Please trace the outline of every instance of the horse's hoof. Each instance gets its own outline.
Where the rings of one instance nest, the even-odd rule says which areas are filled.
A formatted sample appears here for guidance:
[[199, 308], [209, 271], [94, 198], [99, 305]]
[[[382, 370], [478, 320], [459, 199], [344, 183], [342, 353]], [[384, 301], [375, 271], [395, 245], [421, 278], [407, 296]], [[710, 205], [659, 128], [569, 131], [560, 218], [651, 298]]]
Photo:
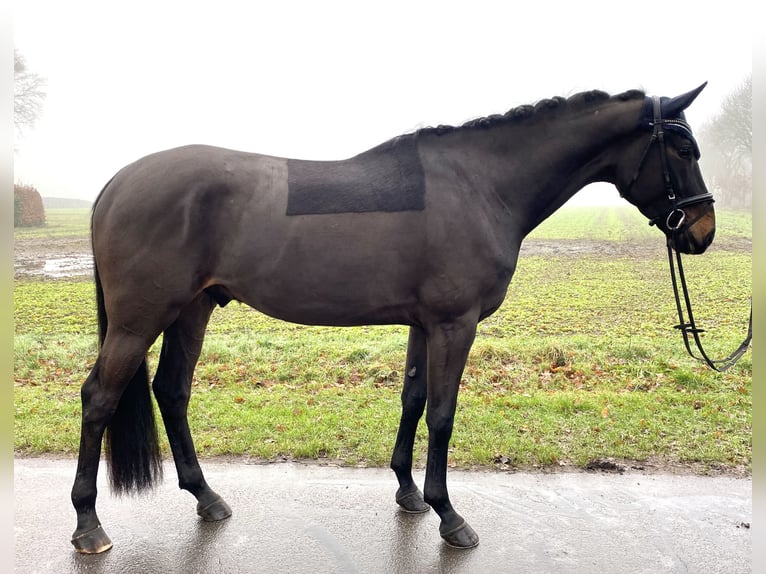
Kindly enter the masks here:
[[451, 547], [462, 549], [469, 549], [475, 547], [479, 544], [479, 538], [475, 531], [464, 521], [460, 525], [453, 529], [443, 533], [440, 526], [440, 534], [446, 543]]
[[403, 511], [409, 513], [423, 513], [430, 510], [430, 506], [424, 500], [422, 492], [417, 487], [414, 491], [404, 494], [397, 492], [396, 501]]
[[89, 531], [72, 537], [71, 542], [78, 553], [87, 554], [96, 554], [104, 552], [112, 548], [112, 543], [110, 539], [106, 534], [100, 524], [97, 527]]
[[223, 520], [231, 516], [232, 512], [230, 507], [228, 505], [222, 498], [219, 497], [203, 507], [200, 503], [197, 506], [197, 513], [203, 520], [211, 522]]

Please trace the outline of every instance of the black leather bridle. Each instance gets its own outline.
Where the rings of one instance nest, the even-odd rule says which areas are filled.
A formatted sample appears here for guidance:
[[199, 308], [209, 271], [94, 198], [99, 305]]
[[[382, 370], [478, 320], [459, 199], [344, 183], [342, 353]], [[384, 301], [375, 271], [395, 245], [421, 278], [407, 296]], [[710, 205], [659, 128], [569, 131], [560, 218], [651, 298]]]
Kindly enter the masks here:
[[[652, 118], [648, 125], [652, 128], [652, 136], [645, 149], [627, 189], [629, 191], [638, 178], [649, 151], [656, 141], [659, 145], [665, 191], [671, 207], [665, 218], [665, 224], [669, 232], [667, 246], [670, 270], [679, 321], [674, 327], [681, 331], [686, 349], [690, 356], [705, 363], [711, 368], [719, 372], [723, 372], [735, 364], [748, 348], [752, 338], [752, 299], [748, 331], [745, 339], [736, 350], [724, 359], [716, 360], [710, 359], [703, 349], [700, 336], [705, 330], [697, 327], [694, 319], [681, 258], [681, 253], [676, 250], [675, 257], [677, 264], [677, 272], [674, 263], [672, 243], [673, 237], [686, 225], [691, 226], [696, 220], [688, 221], [684, 208], [701, 203], [714, 201], [713, 195], [707, 192], [684, 198], [678, 198], [675, 193], [668, 164], [665, 137], [665, 129], [679, 132], [693, 143], [695, 156], [698, 160], [700, 156], [699, 148], [688, 124], [682, 117], [674, 118], [662, 118], [661, 99], [656, 96], [652, 98]], [[701, 356], [696, 356], [691, 347], [690, 336], [694, 341]], [[679, 282], [682, 290], [687, 316], [685, 318], [679, 290]], [[654, 226], [662, 216], [650, 219], [649, 224]]]
[[[700, 157], [699, 148], [690, 127], [683, 117], [667, 118], [662, 118], [661, 99], [655, 95], [652, 99], [652, 116], [648, 124], [652, 129], [652, 135], [646, 146], [632, 178], [624, 195], [628, 195], [639, 176], [650, 150], [655, 143], [659, 145], [663, 176], [664, 189], [671, 206], [665, 218], [665, 224], [669, 231], [676, 232], [682, 228], [685, 223], [690, 226], [692, 222], [686, 222], [686, 214], [683, 208], [703, 202], [715, 202], [712, 193], [707, 192], [684, 198], [678, 198], [675, 193], [667, 158], [667, 154], [665, 138], [665, 129], [675, 131], [687, 138], [692, 142], [696, 159]], [[655, 225], [661, 216], [652, 218], [649, 222], [650, 225]]]

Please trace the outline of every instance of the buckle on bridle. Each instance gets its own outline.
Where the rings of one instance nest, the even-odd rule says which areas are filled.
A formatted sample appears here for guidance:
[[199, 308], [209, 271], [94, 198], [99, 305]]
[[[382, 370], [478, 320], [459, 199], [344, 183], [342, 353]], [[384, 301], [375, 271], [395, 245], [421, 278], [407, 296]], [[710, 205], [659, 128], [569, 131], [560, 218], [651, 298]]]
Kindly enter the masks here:
[[[684, 223], [686, 219], [686, 213], [681, 208], [676, 207], [669, 213], [666, 219], [666, 227], [671, 231], [677, 231], [681, 228]], [[672, 220], [678, 213], [677, 221], [673, 224]]]
[[[708, 192], [679, 200], [673, 195], [668, 198], [673, 202], [673, 206], [668, 214], [666, 218], [666, 226], [669, 231], [678, 231], [686, 222], [687, 217], [683, 208], [688, 206], [706, 202], [712, 203], [715, 201], [712, 193]], [[649, 221], [650, 226], [655, 225], [659, 216]], [[677, 217], [677, 221], [674, 221], [674, 217]]]
[[[711, 360], [704, 351], [699, 335], [705, 331], [697, 327], [695, 323], [681, 259], [681, 252], [675, 252], [678, 269], [678, 281], [674, 264], [673, 250], [669, 236], [667, 246], [669, 263], [679, 322], [675, 327], [681, 331], [687, 352], [694, 358], [703, 361], [714, 370], [722, 372], [733, 366], [749, 347], [752, 337], [752, 300], [749, 324], [746, 338], [732, 354], [722, 360]], [[713, 202], [713, 195], [708, 192], [681, 199], [676, 197], [669, 171], [662, 128], [663, 124], [670, 129], [682, 130], [695, 144], [695, 153], [699, 159], [699, 151], [691, 134], [691, 130], [683, 119], [662, 119], [660, 99], [655, 96], [652, 101], [653, 107], [652, 137], [637, 168], [632, 184], [636, 180], [649, 148], [657, 140], [659, 144], [663, 173], [668, 199], [672, 206], [665, 221], [668, 230], [674, 235], [686, 222], [687, 216], [683, 208], [700, 203]], [[689, 320], [685, 319], [679, 292], [679, 279]], [[691, 348], [690, 335], [693, 339], [700, 354], [696, 356]], [[654, 225], [660, 217], [649, 220], [649, 225]], [[689, 225], [694, 225], [695, 219]]]
[[[687, 217], [683, 208], [694, 204], [714, 201], [712, 193], [708, 192], [686, 198], [678, 199], [675, 193], [668, 164], [663, 128], [682, 130], [686, 136], [694, 140], [691, 134], [691, 129], [685, 121], [679, 118], [667, 119], [662, 118], [660, 98], [656, 96], [652, 97], [653, 118], [649, 123], [653, 131], [652, 136], [634, 177], [635, 180], [645, 158], [649, 148], [656, 141], [659, 145], [662, 165], [663, 179], [667, 193], [667, 197], [672, 206], [665, 219], [666, 228], [673, 233], [679, 231], [686, 222]], [[649, 225], [655, 225], [661, 216], [650, 219]]]

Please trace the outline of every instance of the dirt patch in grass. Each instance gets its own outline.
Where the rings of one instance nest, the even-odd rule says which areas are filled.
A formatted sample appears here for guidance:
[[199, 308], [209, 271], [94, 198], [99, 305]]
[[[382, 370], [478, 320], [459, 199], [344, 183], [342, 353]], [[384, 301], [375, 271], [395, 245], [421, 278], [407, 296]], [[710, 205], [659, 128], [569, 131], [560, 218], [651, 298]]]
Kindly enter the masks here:
[[[67, 278], [91, 276], [93, 267], [90, 239], [86, 237], [50, 237], [35, 239], [17, 239], [14, 243], [14, 277], [18, 279], [25, 278]], [[570, 256], [595, 255], [613, 258], [618, 257], [649, 257], [656, 256], [658, 248], [657, 242], [642, 242], [635, 244], [627, 244], [623, 242], [596, 240], [566, 240], [528, 239], [522, 244], [521, 256]]]
[[[16, 279], [33, 277], [42, 278], [67, 278], [92, 276], [93, 265], [90, 238], [86, 237], [52, 237], [36, 239], [17, 239], [14, 243], [14, 275]], [[526, 239], [522, 245], [520, 256], [536, 257], [547, 256], [551, 257], [594, 255], [609, 258], [652, 258], [665, 251], [662, 241], [658, 236], [659, 241], [647, 241], [629, 242], [588, 239], [564, 240], [536, 239]], [[739, 251], [751, 251], [752, 241], [744, 238], [727, 238], [714, 243], [710, 250]]]
[[14, 240], [14, 277], [18, 279], [33, 277], [56, 278], [66, 278], [92, 275], [92, 257], [90, 239], [86, 237], [60, 237], [56, 238], [20, 239]]

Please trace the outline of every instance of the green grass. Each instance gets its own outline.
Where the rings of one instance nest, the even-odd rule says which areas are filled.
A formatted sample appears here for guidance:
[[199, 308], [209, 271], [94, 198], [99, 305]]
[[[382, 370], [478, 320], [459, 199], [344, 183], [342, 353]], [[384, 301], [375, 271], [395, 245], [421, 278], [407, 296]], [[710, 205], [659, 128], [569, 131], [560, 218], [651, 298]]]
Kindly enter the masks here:
[[35, 227], [14, 228], [14, 239], [30, 239], [76, 237], [87, 237], [90, 231], [90, 222], [91, 208], [73, 208], [71, 209], [46, 209], [46, 225]]
[[529, 235], [529, 239], [554, 239], [558, 240], [585, 239], [613, 241], [633, 241], [653, 238], [657, 239], [657, 230], [647, 225], [644, 217], [635, 209], [624, 207], [600, 209], [599, 208], [574, 206], [560, 210], [541, 224]]
[[[602, 208], [596, 207], [572, 206], [560, 210], [541, 224], [529, 235], [529, 239], [554, 239], [558, 240], [577, 239], [584, 239], [616, 241], [639, 241], [647, 239], [657, 244], [660, 249], [664, 243], [661, 233], [654, 227], [648, 225], [645, 217], [637, 210], [628, 206], [619, 206]], [[752, 237], [752, 216], [749, 212], [718, 210], [716, 214], [716, 239]]]
[[[719, 375], [685, 355], [679, 333], [671, 327], [676, 321], [662, 239], [633, 209], [576, 208], [562, 210], [539, 227], [528, 241], [582, 238], [585, 230], [596, 228], [587, 241], [656, 241], [657, 251], [644, 249], [640, 257], [607, 258], [596, 253], [522, 257], [504, 305], [481, 325], [463, 377], [449, 463], [459, 467], [493, 466], [498, 459], [520, 467], [567, 464], [577, 466], [605, 457], [701, 464], [701, 468], [751, 468], [751, 351], [730, 371]], [[198, 451], [204, 456], [227, 454], [265, 458], [333, 458], [349, 464], [387, 465], [395, 438], [407, 337], [406, 328], [394, 326], [349, 328], [306, 327], [273, 320], [243, 305], [233, 304], [214, 312], [194, 381], [189, 417]], [[96, 356], [96, 330], [92, 283], [87, 280], [23, 280], [15, 285], [15, 447], [17, 454], [76, 453], [79, 437], [79, 388]], [[751, 252], [723, 247], [697, 258], [685, 258], [698, 323], [709, 331], [703, 337], [711, 356], [727, 355], [744, 337], [751, 290]], [[718, 213], [719, 237], [749, 237], [749, 215]], [[424, 463], [426, 440], [424, 421], [417, 432], [416, 461]], [[157, 365], [159, 342], [150, 350], [150, 368]]]

